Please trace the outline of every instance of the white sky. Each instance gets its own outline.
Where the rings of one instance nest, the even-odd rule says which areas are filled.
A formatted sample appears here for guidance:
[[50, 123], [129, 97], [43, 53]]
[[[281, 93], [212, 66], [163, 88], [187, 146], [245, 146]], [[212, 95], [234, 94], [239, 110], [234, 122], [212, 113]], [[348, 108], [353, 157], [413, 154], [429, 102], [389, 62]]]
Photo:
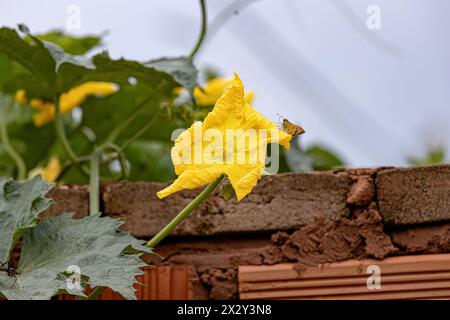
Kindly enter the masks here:
[[[277, 0], [241, 1], [207, 0], [211, 33], [196, 60], [197, 66], [214, 66], [230, 77], [234, 71], [239, 74], [247, 89], [255, 90], [254, 108], [276, 122], [278, 113], [306, 127], [305, 144], [320, 143], [335, 149], [351, 166], [404, 165], [407, 155], [423, 155], [429, 145], [443, 144], [450, 149], [449, 108], [450, 88], [450, 47], [448, 40], [450, 0]], [[81, 28], [70, 32], [78, 34], [110, 32], [105, 41], [111, 56], [142, 60], [164, 56], [177, 56], [189, 53], [195, 43], [200, 24], [198, 0], [159, 0], [145, 1], [93, 0], [12, 1], [0, 0], [0, 25], [14, 26], [23, 21], [34, 32], [43, 32], [53, 28], [66, 29], [68, 6], [77, 5], [81, 10]], [[377, 5], [381, 10], [381, 30], [369, 30], [366, 26], [367, 15], [366, 10], [369, 5]], [[233, 14], [234, 9], [240, 9], [238, 14]]]

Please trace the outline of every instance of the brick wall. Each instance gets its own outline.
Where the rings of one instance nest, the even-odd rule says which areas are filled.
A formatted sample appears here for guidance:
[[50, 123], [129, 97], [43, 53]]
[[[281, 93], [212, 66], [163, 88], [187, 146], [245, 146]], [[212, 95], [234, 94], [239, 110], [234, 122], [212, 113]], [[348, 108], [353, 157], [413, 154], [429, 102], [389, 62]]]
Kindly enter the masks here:
[[[226, 202], [216, 194], [210, 197], [177, 228], [172, 236], [166, 240], [155, 250], [165, 258], [143, 257], [148, 263], [172, 266], [188, 266], [192, 272], [190, 280], [201, 288], [191, 298], [204, 298], [219, 299], [238, 299], [237, 269], [241, 265], [271, 265], [281, 263], [292, 263], [302, 268], [352, 259], [383, 259], [391, 256], [450, 252], [450, 166], [442, 165], [429, 167], [354, 169], [307, 173], [289, 173], [267, 177], [256, 186], [253, 192], [239, 203], [233, 200]], [[182, 191], [162, 200], [157, 199], [155, 193], [167, 184], [151, 182], [122, 182], [102, 186], [102, 207], [105, 214], [126, 220], [123, 228], [139, 238], [148, 239], [155, 234], [195, 197], [199, 190]], [[86, 186], [60, 186], [50, 193], [57, 203], [45, 214], [54, 215], [66, 211], [74, 211], [80, 218], [88, 212], [88, 196]]]

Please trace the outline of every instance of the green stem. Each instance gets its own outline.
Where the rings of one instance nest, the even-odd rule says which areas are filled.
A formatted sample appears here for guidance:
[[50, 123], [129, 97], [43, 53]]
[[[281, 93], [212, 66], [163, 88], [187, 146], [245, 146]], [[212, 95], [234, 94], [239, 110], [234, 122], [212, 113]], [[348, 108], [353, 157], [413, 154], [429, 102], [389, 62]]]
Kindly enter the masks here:
[[59, 98], [57, 95], [54, 99], [55, 111], [55, 128], [57, 137], [63, 148], [71, 161], [73, 165], [77, 166], [84, 175], [89, 176], [89, 171], [85, 167], [81, 166], [76, 155], [69, 142], [64, 129], [59, 103]]
[[25, 163], [23, 159], [19, 153], [15, 150], [10, 141], [8, 132], [7, 127], [7, 115], [8, 113], [14, 105], [14, 101], [11, 97], [11, 101], [6, 108], [0, 118], [0, 137], [3, 144], [6, 152], [14, 162], [17, 169], [17, 179], [22, 180], [26, 179], [26, 175], [27, 171]]
[[123, 144], [120, 148], [120, 152], [124, 152], [129, 146], [129, 145], [137, 139], [149, 129], [154, 123], [158, 117], [162, 109], [160, 108], [148, 123], [143, 127], [135, 134], [125, 142]]
[[190, 54], [190, 58], [194, 58], [201, 46], [205, 37], [207, 29], [207, 14], [205, 0], [200, 0], [201, 11], [202, 17], [201, 31], [198, 38], [196, 43]]
[[90, 171], [90, 185], [89, 194], [90, 200], [89, 205], [90, 209], [89, 211], [90, 215], [98, 214], [100, 211], [99, 201], [100, 185], [100, 177], [99, 173], [100, 161], [100, 153], [97, 149], [91, 154]]
[[145, 99], [139, 104], [131, 115], [123, 122], [119, 125], [113, 129], [106, 139], [105, 141], [107, 141], [104, 143], [107, 143], [115, 141], [122, 131], [138, 116], [141, 111], [151, 99], [153, 97], [151, 96], [150, 96]]
[[121, 175], [118, 180], [121, 180], [128, 177], [129, 173], [125, 157], [122, 151], [122, 148], [111, 142], [102, 145], [101, 148], [102, 152], [106, 149], [111, 149], [115, 151], [117, 156], [112, 158], [111, 159], [110, 161], [118, 159], [121, 167]]
[[210, 184], [194, 199], [168, 224], [157, 234], [149, 241], [147, 242], [146, 246], [150, 248], [155, 248], [164, 238], [168, 236], [175, 227], [180, 223], [195, 209], [204, 201], [219, 184], [223, 178], [223, 176], [221, 176]]
[[88, 300], [97, 300], [102, 292], [106, 289], [106, 287], [98, 286], [90, 293], [90, 295], [85, 299]]

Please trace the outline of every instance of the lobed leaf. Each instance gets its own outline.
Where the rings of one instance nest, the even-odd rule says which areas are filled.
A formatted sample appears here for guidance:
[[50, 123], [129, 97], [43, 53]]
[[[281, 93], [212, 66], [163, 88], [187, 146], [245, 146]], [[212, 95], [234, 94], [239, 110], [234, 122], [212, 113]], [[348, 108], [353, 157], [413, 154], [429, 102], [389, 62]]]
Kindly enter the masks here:
[[36, 300], [49, 299], [57, 293], [66, 292], [83, 296], [84, 287], [72, 289], [68, 286], [69, 277], [73, 274], [71, 266], [76, 266], [80, 269], [83, 285], [108, 287], [121, 294], [127, 299], [135, 299], [135, 290], [133, 286], [136, 276], [142, 274], [141, 268], [146, 264], [138, 257], [144, 253], [151, 253], [151, 249], [143, 246], [143, 242], [117, 229], [123, 222], [107, 217], [101, 217], [99, 213], [77, 220], [72, 219], [72, 214], [66, 213], [56, 217], [50, 217], [39, 220], [36, 215], [49, 206], [49, 201], [43, 197], [52, 186], [37, 177], [27, 182], [19, 183], [6, 179], [0, 179], [0, 245], [2, 256], [7, 258], [19, 234], [23, 236], [22, 250], [16, 276], [11, 277], [5, 272], [0, 272], [0, 293], [8, 299]]
[[198, 72], [193, 63], [191, 58], [185, 57], [180, 57], [178, 58], [163, 58], [146, 62], [144, 66], [152, 67], [157, 70], [166, 72], [172, 75], [175, 81], [176, 81], [190, 92], [191, 96], [192, 96], [194, 90], [197, 85]]
[[50, 206], [51, 202], [43, 196], [54, 186], [39, 178], [38, 176], [26, 182], [20, 183], [7, 178], [0, 178], [0, 261], [3, 262], [9, 261], [11, 252], [19, 238], [30, 229], [36, 226], [38, 219], [38, 214]]
[[70, 54], [77, 55], [82, 55], [95, 48], [101, 45], [101, 36], [96, 36], [92, 35], [86, 36], [75, 36], [69, 35], [60, 30], [53, 30], [46, 33], [36, 35], [36, 39], [37, 38], [43, 41], [51, 42], [61, 47], [66, 52]]

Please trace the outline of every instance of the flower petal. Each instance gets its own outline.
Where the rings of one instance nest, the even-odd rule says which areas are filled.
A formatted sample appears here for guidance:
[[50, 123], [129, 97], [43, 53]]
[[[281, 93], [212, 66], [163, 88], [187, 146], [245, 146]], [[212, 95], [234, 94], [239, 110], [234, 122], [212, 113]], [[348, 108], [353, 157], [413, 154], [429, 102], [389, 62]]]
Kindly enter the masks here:
[[240, 119], [244, 116], [244, 88], [242, 83], [240, 79], [236, 73], [235, 78], [229, 87], [225, 91], [222, 96], [218, 99], [215, 105], [213, 110], [208, 114], [203, 123], [204, 128], [220, 128], [223, 124], [225, 119], [235, 118]]
[[[257, 183], [265, 167], [266, 150], [268, 144], [274, 142], [289, 148], [292, 137], [277, 128], [275, 124], [261, 115], [245, 101], [243, 84], [236, 73], [235, 78], [222, 95], [217, 101], [213, 109], [207, 116], [203, 122], [196, 122], [178, 137], [172, 150], [172, 159], [178, 178], [171, 185], [157, 193], [158, 197], [162, 198], [183, 189], [192, 189], [200, 187], [212, 182], [223, 174], [227, 175], [235, 191], [238, 201], [245, 197]], [[213, 135], [223, 142], [218, 146], [209, 139]], [[209, 130], [215, 130], [213, 134]], [[200, 158], [197, 157], [200, 151]], [[209, 137], [204, 137], [210, 133]]]
[[172, 184], [157, 193], [158, 198], [163, 198], [169, 195], [184, 189], [195, 189], [203, 186], [217, 179], [222, 173], [224, 167], [210, 167], [210, 168], [199, 170], [191, 170], [183, 172]]
[[235, 191], [236, 195], [237, 201], [239, 201], [243, 198], [250, 193], [254, 186], [256, 185], [260, 178], [265, 166], [263, 162], [255, 165], [238, 165], [228, 168], [226, 174], [230, 181]]

